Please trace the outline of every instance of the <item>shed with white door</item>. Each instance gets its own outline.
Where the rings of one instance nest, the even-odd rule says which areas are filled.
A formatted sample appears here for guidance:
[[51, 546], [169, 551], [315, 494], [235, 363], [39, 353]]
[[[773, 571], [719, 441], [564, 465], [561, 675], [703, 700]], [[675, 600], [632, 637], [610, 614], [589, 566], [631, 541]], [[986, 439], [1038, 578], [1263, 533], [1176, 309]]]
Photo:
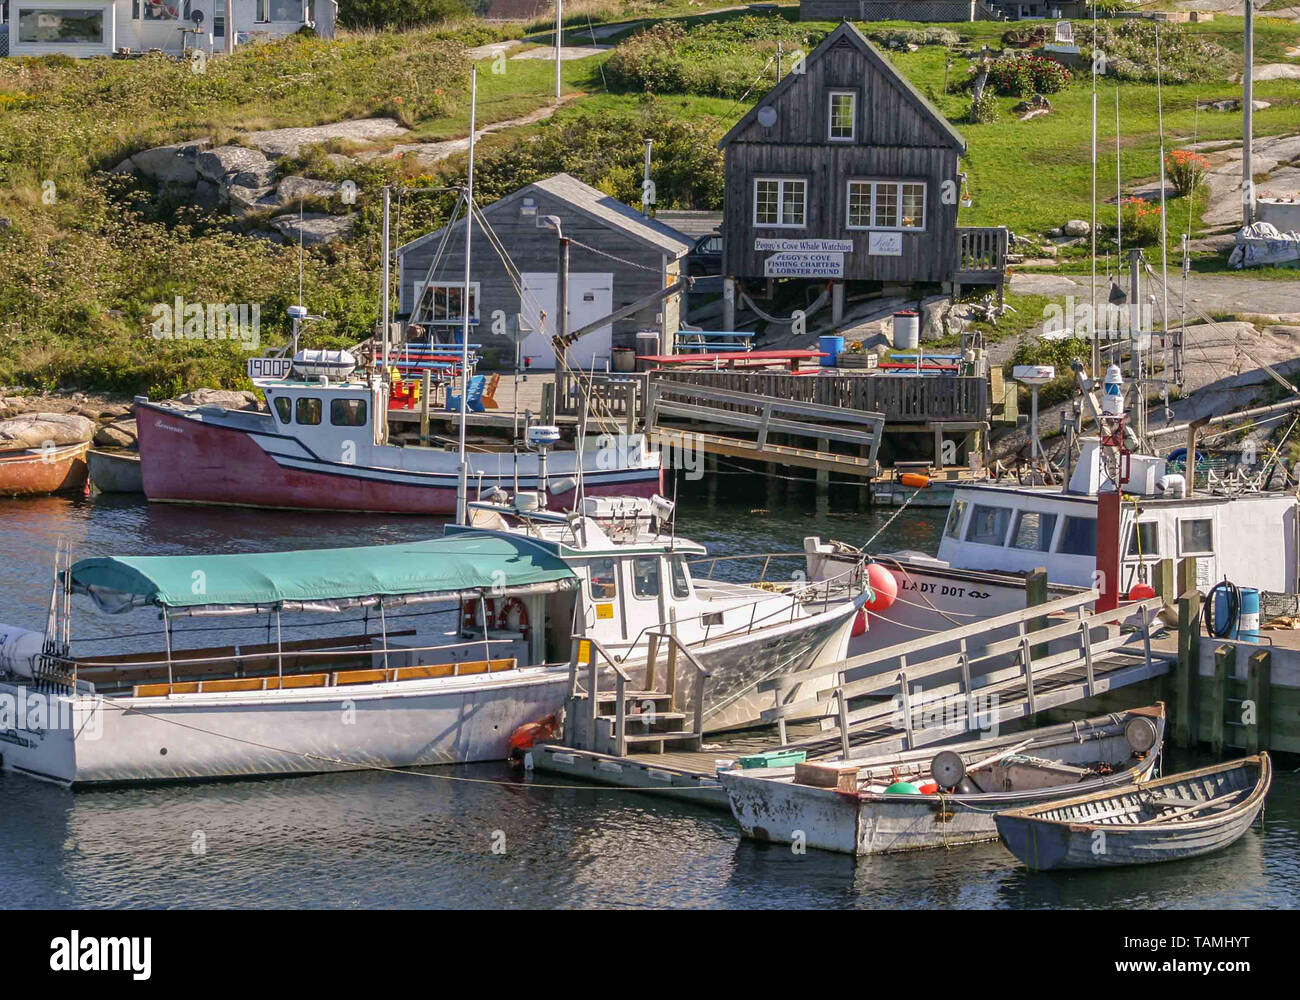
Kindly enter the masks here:
[[[691, 238], [563, 172], [526, 186], [482, 209], [490, 233], [476, 222], [471, 240], [470, 343], [477, 344], [489, 366], [513, 369], [517, 343], [530, 368], [548, 370], [556, 367], [552, 339], [558, 330], [557, 310], [561, 244], [551, 219], [558, 219], [561, 234], [569, 241], [568, 330], [572, 332], [644, 300], [646, 305], [582, 336], [568, 348], [569, 365], [586, 370], [607, 371], [614, 347], [635, 347], [637, 330], [657, 330], [661, 349], [672, 344], [680, 320], [680, 293], [660, 295], [679, 280]], [[464, 317], [464, 217], [454, 225], [444, 244], [445, 226], [397, 248], [400, 290], [397, 319], [407, 325], [417, 324], [436, 342], [458, 341]]]

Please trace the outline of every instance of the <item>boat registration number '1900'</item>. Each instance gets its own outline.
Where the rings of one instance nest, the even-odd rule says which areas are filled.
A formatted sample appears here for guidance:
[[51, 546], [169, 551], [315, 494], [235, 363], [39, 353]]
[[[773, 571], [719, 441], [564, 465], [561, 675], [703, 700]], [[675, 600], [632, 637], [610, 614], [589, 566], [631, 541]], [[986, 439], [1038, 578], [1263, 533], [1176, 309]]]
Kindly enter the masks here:
[[287, 377], [291, 369], [292, 359], [285, 357], [255, 357], [247, 359], [247, 378], [268, 378], [281, 379]]

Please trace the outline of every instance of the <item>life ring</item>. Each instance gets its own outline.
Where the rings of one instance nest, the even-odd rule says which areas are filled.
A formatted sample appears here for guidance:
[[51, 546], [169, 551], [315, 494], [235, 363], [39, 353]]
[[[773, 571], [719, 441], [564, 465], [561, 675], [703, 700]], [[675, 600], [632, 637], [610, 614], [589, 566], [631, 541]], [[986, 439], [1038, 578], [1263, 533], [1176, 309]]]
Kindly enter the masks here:
[[[478, 598], [471, 598], [464, 602], [462, 618], [462, 628], [466, 630], [474, 630], [482, 627], [484, 618], [480, 617]], [[496, 617], [495, 602], [493, 598], [485, 598], [486, 603], [485, 612], [485, 619], [490, 625], [495, 622]]]
[[495, 627], [500, 630], [517, 631], [527, 636], [529, 627], [529, 618], [525, 603], [518, 597], [510, 597], [501, 602], [495, 619], [496, 623]]

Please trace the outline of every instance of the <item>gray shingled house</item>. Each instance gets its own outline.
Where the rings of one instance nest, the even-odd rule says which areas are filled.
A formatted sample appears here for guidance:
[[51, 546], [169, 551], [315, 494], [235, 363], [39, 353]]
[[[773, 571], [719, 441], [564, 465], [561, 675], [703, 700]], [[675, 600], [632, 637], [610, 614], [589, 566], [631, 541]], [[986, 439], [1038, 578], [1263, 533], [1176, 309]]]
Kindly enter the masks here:
[[[490, 239], [476, 223], [471, 244], [470, 341], [505, 368], [514, 361], [514, 331], [520, 331], [523, 353], [533, 368], [550, 369], [556, 364], [550, 338], [556, 333], [559, 239], [546, 217], [558, 217], [563, 236], [570, 240], [568, 330], [573, 331], [662, 291], [675, 282], [692, 243], [686, 236], [569, 175], [559, 174], [526, 186], [481, 210], [494, 236]], [[463, 321], [464, 219], [455, 223], [430, 279], [429, 271], [445, 233], [445, 226], [397, 249], [400, 285], [399, 321], [417, 321], [442, 342], [457, 338]], [[634, 347], [638, 330], [652, 329], [660, 333], [660, 347], [671, 345], [679, 325], [680, 293], [675, 293], [579, 338], [569, 349], [570, 365], [605, 371], [613, 347]], [[433, 287], [416, 318], [411, 313], [428, 282]], [[498, 248], [510, 259], [508, 268]]]

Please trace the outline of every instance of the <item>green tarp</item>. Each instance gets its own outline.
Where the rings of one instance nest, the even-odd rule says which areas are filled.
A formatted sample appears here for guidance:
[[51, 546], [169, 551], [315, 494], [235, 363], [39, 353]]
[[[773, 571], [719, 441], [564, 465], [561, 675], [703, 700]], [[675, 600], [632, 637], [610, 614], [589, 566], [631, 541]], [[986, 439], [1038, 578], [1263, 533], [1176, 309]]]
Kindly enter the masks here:
[[448, 537], [394, 545], [243, 554], [148, 557], [102, 557], [79, 560], [70, 570], [75, 591], [90, 594], [103, 609], [115, 612], [150, 604], [174, 608], [264, 605], [299, 602], [323, 602], [361, 598], [453, 593], [497, 587], [514, 588], [574, 579], [573, 571], [561, 560], [533, 540], [492, 534], [463, 533]]

